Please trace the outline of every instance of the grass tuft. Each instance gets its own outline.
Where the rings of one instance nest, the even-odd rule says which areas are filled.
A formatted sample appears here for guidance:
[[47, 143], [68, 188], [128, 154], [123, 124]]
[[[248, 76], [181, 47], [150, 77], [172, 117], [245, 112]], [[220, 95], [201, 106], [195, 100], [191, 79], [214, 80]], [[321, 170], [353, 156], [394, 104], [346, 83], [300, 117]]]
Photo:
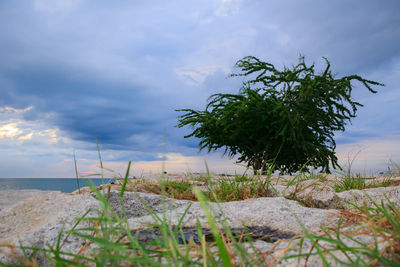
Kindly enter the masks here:
[[[313, 245], [311, 251], [307, 253], [296, 253], [284, 256], [281, 261], [293, 258], [299, 258], [306, 259], [312, 256], [318, 255], [325, 264], [329, 265], [327, 257], [329, 254], [330, 258], [345, 265], [354, 266], [375, 266], [379, 264], [386, 266], [400, 266], [400, 210], [394, 206], [392, 202], [385, 196], [387, 205], [383, 201], [379, 204], [370, 199], [374, 206], [368, 207], [364, 205], [359, 206], [354, 204], [353, 205], [359, 212], [357, 215], [359, 224], [351, 227], [342, 227], [341, 219], [336, 228], [324, 228], [324, 235], [313, 235], [299, 222], [303, 227], [306, 234], [302, 239], [310, 241]], [[362, 238], [366, 236], [372, 236], [374, 241], [371, 243]]]
[[342, 178], [334, 184], [334, 189], [336, 192], [340, 192], [349, 190], [353, 189], [357, 189], [359, 190], [367, 188], [365, 178], [361, 177], [360, 173], [359, 175], [358, 173], [355, 177], [351, 175], [346, 175], [346, 176]]
[[208, 186], [210, 194], [208, 194], [211, 201], [219, 201], [223, 202], [232, 201], [236, 201], [254, 198], [263, 197], [269, 197], [269, 188], [271, 185], [271, 180], [268, 178], [262, 178], [259, 176], [254, 177], [250, 179], [244, 176], [237, 176], [233, 179], [227, 178], [222, 178], [212, 183]]
[[393, 184], [390, 177], [386, 177], [386, 178], [380, 181], [378, 181], [375, 179], [368, 183], [366, 182], [366, 178], [361, 176], [360, 174], [356, 174], [356, 176], [351, 175], [347, 175], [342, 178], [334, 184], [334, 189], [336, 192], [340, 192], [355, 189], [360, 190], [364, 189], [371, 188], [385, 187], [393, 185]]

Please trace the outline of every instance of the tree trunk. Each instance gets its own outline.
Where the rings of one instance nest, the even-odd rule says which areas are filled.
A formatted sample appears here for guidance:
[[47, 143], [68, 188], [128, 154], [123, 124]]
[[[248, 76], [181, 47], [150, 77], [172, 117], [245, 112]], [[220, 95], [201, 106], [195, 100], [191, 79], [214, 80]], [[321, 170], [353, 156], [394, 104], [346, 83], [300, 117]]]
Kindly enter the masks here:
[[258, 171], [261, 171], [261, 174], [264, 175], [268, 174], [268, 168], [267, 164], [265, 160], [266, 159], [268, 158], [268, 146], [266, 146], [264, 152], [256, 155], [253, 158], [252, 166], [254, 175], [256, 175]]

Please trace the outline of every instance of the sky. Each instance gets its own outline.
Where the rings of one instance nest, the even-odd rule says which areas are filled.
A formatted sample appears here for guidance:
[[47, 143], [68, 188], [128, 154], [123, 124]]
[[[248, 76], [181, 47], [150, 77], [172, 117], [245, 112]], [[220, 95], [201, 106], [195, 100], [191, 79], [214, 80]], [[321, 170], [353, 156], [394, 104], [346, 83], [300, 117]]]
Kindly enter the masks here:
[[320, 70], [325, 66], [322, 57], [328, 58], [337, 77], [354, 74], [383, 83], [385, 87], [375, 87], [377, 94], [372, 94], [359, 84], [355, 84], [353, 98], [365, 105], [344, 131], [335, 134], [339, 162], [345, 165], [354, 158], [353, 171], [368, 173], [387, 170], [391, 161], [400, 164], [400, 18], [400, 2], [396, 0], [374, 1], [262, 0], [209, 0], [197, 1], [187, 0], [117, 1], [49, 0], [13, 1], [2, 0], [0, 7], [0, 177], [75, 177], [73, 156], [75, 152], [79, 174], [85, 175], [99, 172], [99, 159], [96, 144], [97, 138], [105, 167], [114, 171], [105, 175], [124, 174], [128, 160], [132, 160], [133, 176], [159, 173], [164, 166], [167, 172], [205, 172], [205, 161], [212, 172], [223, 173], [240, 172], [244, 169], [219, 151], [209, 154], [198, 151], [198, 139], [183, 137], [191, 128], [175, 128], [179, 114], [176, 109], [188, 108], [203, 110], [211, 93], [238, 93], [244, 78], [228, 78], [229, 74], [239, 71], [234, 66], [239, 59], [251, 55], [273, 64], [278, 68], [295, 65], [302, 54], [308, 64], [315, 63]]

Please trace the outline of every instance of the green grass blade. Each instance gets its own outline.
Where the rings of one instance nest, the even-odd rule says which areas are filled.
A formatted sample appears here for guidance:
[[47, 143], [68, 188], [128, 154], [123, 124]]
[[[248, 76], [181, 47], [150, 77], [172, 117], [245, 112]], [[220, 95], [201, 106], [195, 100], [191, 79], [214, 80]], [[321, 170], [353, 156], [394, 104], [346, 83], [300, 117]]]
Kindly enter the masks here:
[[77, 167], [77, 163], [76, 159], [75, 150], [73, 153], [74, 158], [75, 172], [77, 181], [78, 191], [80, 195], [80, 189], [79, 180], [79, 176]]
[[88, 240], [101, 246], [102, 247], [118, 251], [122, 252], [126, 252], [126, 248], [121, 244], [117, 244], [107, 239], [103, 238], [99, 238], [91, 235], [83, 234], [75, 232], [74, 235], [75, 235]]
[[87, 215], [91, 210], [90, 208], [89, 210], [88, 210], [79, 218], [77, 218], [77, 222], [74, 225], [70, 231], [69, 230], [66, 236], [63, 240], [63, 241], [60, 246], [61, 249], [62, 247], [68, 238], [75, 229], [79, 224]]
[[122, 198], [126, 189], [126, 186], [130, 171], [131, 161], [129, 161], [126, 173], [125, 175], [123, 184], [121, 189], [120, 196]]
[[104, 184], [103, 166], [103, 164], [101, 154], [99, 145], [97, 137], [96, 138], [96, 145], [98, 153], [98, 154], [100, 165], [101, 170], [102, 184]]
[[210, 225], [211, 230], [213, 234], [215, 241], [219, 250], [220, 256], [222, 260], [224, 266], [232, 266], [230, 260], [230, 258], [224, 243], [223, 242], [222, 238], [219, 232], [219, 230], [211, 214], [208, 209], [209, 208], [206, 202], [206, 200], [199, 188], [195, 187], [194, 186], [194, 191], [196, 196], [199, 201], [202, 208]]

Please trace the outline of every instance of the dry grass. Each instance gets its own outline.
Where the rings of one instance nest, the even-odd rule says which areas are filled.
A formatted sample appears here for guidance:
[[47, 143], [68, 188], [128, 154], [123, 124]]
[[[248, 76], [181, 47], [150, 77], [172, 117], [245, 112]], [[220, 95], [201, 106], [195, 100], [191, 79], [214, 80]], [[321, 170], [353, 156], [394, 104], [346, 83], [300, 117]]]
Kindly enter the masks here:
[[[126, 191], [136, 192], [151, 193], [165, 196], [171, 198], [183, 200], [189, 200], [198, 201], [193, 191], [193, 186], [199, 187], [210, 201], [235, 201], [268, 196], [268, 189], [269, 181], [265, 178], [261, 178], [257, 177], [253, 179], [240, 177], [237, 176], [232, 178], [218, 177], [212, 179], [203, 177], [192, 179], [182, 178], [155, 180], [140, 179], [128, 180], [125, 187]], [[113, 185], [105, 185], [109, 188], [116, 190], [121, 190], [122, 186], [122, 181], [117, 179], [117, 183]], [[82, 188], [81, 191], [85, 192], [88, 188]], [[97, 189], [102, 190], [101, 186]]]

